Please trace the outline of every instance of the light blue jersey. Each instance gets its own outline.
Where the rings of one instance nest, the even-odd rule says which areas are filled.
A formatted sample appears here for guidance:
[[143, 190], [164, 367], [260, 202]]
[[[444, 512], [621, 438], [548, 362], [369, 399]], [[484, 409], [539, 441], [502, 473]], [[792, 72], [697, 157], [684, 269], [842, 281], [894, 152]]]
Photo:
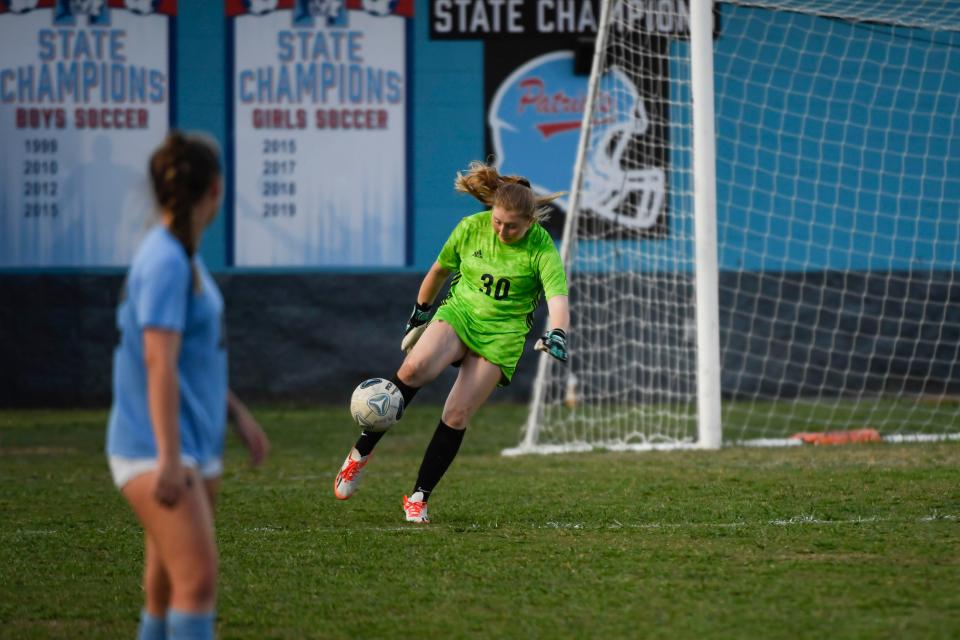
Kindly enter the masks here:
[[143, 346], [143, 330], [147, 328], [167, 329], [181, 333], [181, 348], [178, 361], [180, 404], [180, 436], [181, 454], [192, 457], [200, 464], [222, 455], [226, 420], [227, 364], [223, 318], [223, 301], [220, 291], [198, 255], [193, 259], [201, 279], [202, 291], [195, 290], [189, 261], [183, 246], [165, 227], [158, 225], [147, 236], [137, 250], [128, 273], [117, 315], [117, 323], [121, 336], [114, 355], [113, 372], [113, 400], [107, 433], [107, 455], [135, 458], [155, 458], [157, 454], [147, 400], [147, 385]]

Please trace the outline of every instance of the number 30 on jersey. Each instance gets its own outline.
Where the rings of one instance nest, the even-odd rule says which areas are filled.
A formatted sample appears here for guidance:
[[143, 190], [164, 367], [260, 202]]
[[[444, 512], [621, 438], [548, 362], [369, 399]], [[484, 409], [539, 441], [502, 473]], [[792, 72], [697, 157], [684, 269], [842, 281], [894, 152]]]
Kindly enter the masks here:
[[483, 274], [480, 279], [483, 285], [478, 289], [488, 296], [492, 296], [496, 300], [502, 300], [508, 297], [510, 286], [510, 280], [507, 278], [496, 279], [492, 274]]

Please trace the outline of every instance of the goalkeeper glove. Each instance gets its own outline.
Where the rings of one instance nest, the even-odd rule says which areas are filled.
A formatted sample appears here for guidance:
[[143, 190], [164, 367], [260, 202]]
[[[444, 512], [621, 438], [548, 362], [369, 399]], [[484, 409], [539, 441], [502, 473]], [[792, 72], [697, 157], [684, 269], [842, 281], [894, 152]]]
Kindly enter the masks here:
[[404, 337], [401, 344], [401, 348], [404, 353], [409, 353], [424, 332], [431, 317], [431, 305], [417, 303], [413, 310], [405, 328]]
[[562, 362], [567, 362], [568, 356], [566, 342], [566, 335], [564, 331], [560, 329], [552, 329], [544, 334], [538, 341], [535, 347], [536, 350], [543, 351]]

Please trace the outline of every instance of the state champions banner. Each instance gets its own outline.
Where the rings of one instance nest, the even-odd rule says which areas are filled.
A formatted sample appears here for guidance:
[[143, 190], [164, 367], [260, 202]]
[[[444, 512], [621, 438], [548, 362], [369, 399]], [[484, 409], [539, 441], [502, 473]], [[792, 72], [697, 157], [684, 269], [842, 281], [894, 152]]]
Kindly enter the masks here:
[[242, 267], [331, 267], [404, 266], [407, 261], [407, 20], [413, 13], [413, 0], [225, 0], [232, 36], [232, 168], [233, 228], [232, 265]]
[[171, 78], [170, 73], [172, 17], [176, 12], [176, 0], [0, 0], [0, 141], [0, 267], [126, 267], [155, 210], [146, 175], [147, 158], [164, 137], [170, 125]]

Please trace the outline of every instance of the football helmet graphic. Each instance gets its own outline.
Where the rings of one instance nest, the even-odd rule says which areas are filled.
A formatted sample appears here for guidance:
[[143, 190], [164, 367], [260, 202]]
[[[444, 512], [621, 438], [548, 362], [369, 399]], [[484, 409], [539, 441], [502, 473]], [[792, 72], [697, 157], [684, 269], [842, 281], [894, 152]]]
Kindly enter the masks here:
[[[527, 176], [537, 192], [544, 193], [570, 190], [588, 88], [587, 77], [573, 75], [573, 51], [558, 51], [536, 57], [514, 71], [499, 87], [491, 103], [488, 118], [498, 170]], [[601, 79], [595, 101], [590, 142], [584, 164], [581, 206], [600, 217], [626, 227], [642, 230], [654, 227], [662, 211], [665, 197], [665, 172], [662, 167], [644, 166], [628, 157], [629, 146], [648, 133], [650, 122], [638, 89], [622, 69], [613, 66]], [[568, 201], [564, 198], [557, 202], [566, 209]]]
[[595, 104], [589, 147], [583, 170], [582, 202], [584, 207], [621, 225], [641, 229], [651, 229], [657, 222], [663, 206], [665, 194], [665, 173], [662, 167], [630, 168], [624, 164], [625, 155], [632, 141], [647, 134], [650, 124], [644, 102], [634, 85], [620, 68], [611, 67], [601, 79]]

